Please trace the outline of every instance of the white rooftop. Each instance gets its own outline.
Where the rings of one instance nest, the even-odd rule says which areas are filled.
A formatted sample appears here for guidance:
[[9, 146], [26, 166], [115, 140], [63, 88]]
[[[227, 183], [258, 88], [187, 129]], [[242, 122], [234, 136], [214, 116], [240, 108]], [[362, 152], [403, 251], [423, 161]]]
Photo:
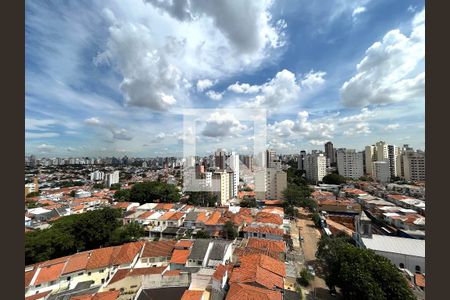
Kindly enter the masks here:
[[408, 238], [389, 236], [379, 235], [374, 234], [371, 238], [366, 238], [362, 237], [362, 241], [366, 248], [376, 251], [378, 251], [408, 255], [412, 256], [425, 257], [425, 240], [414, 239]]
[[31, 214], [35, 215], [42, 214], [50, 212], [50, 210], [39, 207], [38, 208], [28, 209], [28, 212]]

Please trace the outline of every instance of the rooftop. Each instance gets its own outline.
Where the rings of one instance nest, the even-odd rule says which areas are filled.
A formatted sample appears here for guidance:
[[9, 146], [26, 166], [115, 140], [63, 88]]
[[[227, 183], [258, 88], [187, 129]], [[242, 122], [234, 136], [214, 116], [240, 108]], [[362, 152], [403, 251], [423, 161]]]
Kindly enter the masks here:
[[361, 238], [366, 248], [376, 251], [388, 252], [420, 257], [425, 257], [425, 240], [414, 239], [406, 238], [391, 236], [378, 235], [374, 234], [371, 238]]

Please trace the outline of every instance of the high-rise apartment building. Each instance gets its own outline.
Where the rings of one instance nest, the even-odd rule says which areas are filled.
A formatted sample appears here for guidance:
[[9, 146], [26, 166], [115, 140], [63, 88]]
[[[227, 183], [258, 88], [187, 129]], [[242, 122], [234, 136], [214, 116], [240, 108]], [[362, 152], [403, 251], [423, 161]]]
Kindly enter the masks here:
[[266, 151], [266, 165], [265, 163], [266, 168], [271, 168], [275, 167], [275, 165], [278, 160], [276, 153], [274, 150], [269, 149], [267, 150]]
[[305, 156], [304, 165], [306, 175], [306, 179], [316, 183], [322, 181], [323, 178], [326, 174], [326, 158], [323, 153], [320, 153], [314, 152]]
[[330, 165], [334, 165], [336, 162], [336, 152], [333, 146], [333, 143], [329, 141], [330, 142], [325, 143], [324, 147], [325, 149], [325, 154], [326, 156], [329, 160]]
[[232, 178], [232, 172], [228, 172], [226, 170], [222, 170], [220, 171], [216, 171], [213, 175], [213, 184], [216, 185], [214, 189], [215, 192], [218, 193], [220, 202], [221, 205], [225, 205], [231, 197], [231, 189], [230, 178]]
[[365, 147], [365, 152], [364, 150], [365, 156], [366, 174], [371, 175], [372, 175], [373, 171], [373, 162], [376, 161], [376, 154], [375, 147], [374, 145], [370, 145]]
[[305, 150], [301, 150], [300, 153], [298, 160], [298, 170], [302, 170], [301, 171], [305, 170], [304, 167], [304, 161], [306, 156], [306, 152]]
[[287, 186], [287, 173], [277, 168], [265, 168], [267, 169], [262, 169], [255, 172], [255, 197], [257, 200], [274, 199], [284, 199], [283, 192]]
[[242, 161], [245, 166], [250, 170], [252, 171], [253, 169], [253, 156], [251, 155], [245, 155], [243, 156], [242, 157]]
[[240, 172], [240, 162], [238, 153], [232, 152], [228, 160], [229, 166], [233, 174], [232, 183], [233, 188], [232, 189], [232, 193], [231, 197], [237, 197], [238, 193], [238, 189]]
[[226, 154], [224, 150], [222, 149], [218, 149], [215, 153], [215, 158], [214, 163], [215, 161], [215, 167], [221, 169], [219, 170], [224, 170], [225, 168]]
[[372, 163], [373, 173], [374, 180], [375, 180], [381, 183], [388, 183], [390, 180], [390, 173], [389, 162], [387, 161], [376, 161]]
[[363, 170], [363, 152], [357, 152], [353, 149], [337, 149], [337, 166], [339, 175], [343, 176], [347, 178], [358, 179], [364, 175]]
[[419, 152], [415, 152], [411, 150], [407, 150], [405, 154], [403, 154], [403, 158], [404, 176], [405, 179], [411, 181], [425, 181], [426, 176], [425, 163], [425, 153]]
[[105, 174], [105, 183], [108, 188], [113, 184], [119, 183], [119, 176], [120, 172], [118, 171], [114, 171], [114, 172], [107, 174]]
[[400, 148], [394, 145], [388, 145], [388, 158], [390, 170], [390, 174], [391, 178], [393, 178], [399, 176], [401, 172], [400, 171], [401, 166], [400, 166], [398, 158], [400, 154]]
[[103, 180], [104, 178], [104, 174], [105, 176], [104, 172], [96, 170], [97, 171], [95, 171], [91, 173], [90, 174], [90, 180], [93, 181]]

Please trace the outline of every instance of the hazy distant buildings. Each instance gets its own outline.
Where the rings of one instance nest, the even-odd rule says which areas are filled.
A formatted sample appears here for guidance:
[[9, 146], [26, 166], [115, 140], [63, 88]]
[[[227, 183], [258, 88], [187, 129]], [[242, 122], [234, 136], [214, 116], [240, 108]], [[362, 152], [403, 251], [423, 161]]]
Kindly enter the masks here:
[[253, 169], [253, 156], [251, 155], [245, 155], [240, 157], [242, 157], [242, 162], [248, 169], [252, 171]]
[[358, 179], [364, 175], [363, 168], [363, 158], [364, 154], [361, 152], [357, 152], [353, 149], [338, 149], [337, 152], [337, 166], [339, 175], [343, 176], [347, 178]]
[[306, 155], [305, 159], [304, 160], [304, 167], [306, 175], [306, 179], [313, 182], [320, 182], [326, 174], [326, 156], [322, 153], [313, 152], [313, 153]]
[[215, 153], [214, 157], [215, 167], [220, 169], [223, 170], [225, 169], [225, 165], [226, 155], [225, 151], [222, 149], [218, 149]]

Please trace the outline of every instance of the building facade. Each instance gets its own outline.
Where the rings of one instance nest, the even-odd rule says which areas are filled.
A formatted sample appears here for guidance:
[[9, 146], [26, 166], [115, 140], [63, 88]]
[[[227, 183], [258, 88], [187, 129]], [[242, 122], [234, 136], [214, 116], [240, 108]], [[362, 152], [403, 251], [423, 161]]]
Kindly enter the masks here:
[[364, 175], [363, 168], [363, 152], [357, 152], [353, 149], [339, 149], [337, 152], [337, 166], [339, 175], [343, 176], [347, 178], [358, 179]]

